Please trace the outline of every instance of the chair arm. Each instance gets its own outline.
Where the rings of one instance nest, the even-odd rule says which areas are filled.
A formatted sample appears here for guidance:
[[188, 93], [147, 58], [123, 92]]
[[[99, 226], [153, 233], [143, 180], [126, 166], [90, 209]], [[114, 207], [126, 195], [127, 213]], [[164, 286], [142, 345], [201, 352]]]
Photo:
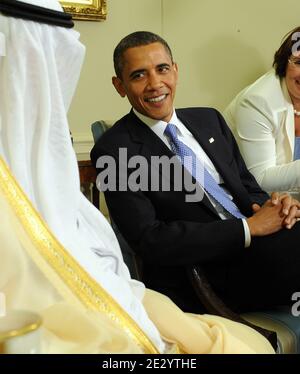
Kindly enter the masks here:
[[260, 333], [267, 338], [275, 350], [277, 349], [277, 336], [276, 332], [265, 329], [261, 327], [255, 325], [247, 321], [238, 314], [229, 308], [217, 295], [214, 291], [209, 282], [206, 276], [204, 271], [199, 265], [188, 270], [188, 273], [195, 291], [197, 294], [203, 306], [204, 306], [208, 313], [220, 316], [231, 320], [237, 322], [242, 323], [254, 329]]

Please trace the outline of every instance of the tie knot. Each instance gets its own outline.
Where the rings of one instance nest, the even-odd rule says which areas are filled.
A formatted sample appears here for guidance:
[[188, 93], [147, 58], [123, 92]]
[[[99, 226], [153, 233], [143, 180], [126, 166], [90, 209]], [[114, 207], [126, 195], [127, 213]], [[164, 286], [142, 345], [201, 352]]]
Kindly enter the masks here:
[[170, 123], [166, 126], [165, 132], [164, 130], [165, 135], [172, 139], [177, 138], [177, 128], [174, 124]]

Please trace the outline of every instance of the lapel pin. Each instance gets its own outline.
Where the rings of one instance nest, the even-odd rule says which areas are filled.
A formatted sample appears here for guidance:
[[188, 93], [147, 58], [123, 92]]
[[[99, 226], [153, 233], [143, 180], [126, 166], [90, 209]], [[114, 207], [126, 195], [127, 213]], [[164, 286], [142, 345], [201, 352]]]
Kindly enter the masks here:
[[213, 143], [214, 142], [214, 138], [212, 136], [209, 140], [210, 143]]

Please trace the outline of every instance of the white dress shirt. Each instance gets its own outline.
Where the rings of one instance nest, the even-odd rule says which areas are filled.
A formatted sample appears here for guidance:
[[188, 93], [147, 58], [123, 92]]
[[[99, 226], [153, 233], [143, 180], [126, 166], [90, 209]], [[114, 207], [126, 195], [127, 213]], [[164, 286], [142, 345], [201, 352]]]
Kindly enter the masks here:
[[[203, 163], [208, 172], [211, 174], [218, 184], [223, 184], [224, 182], [222, 176], [218, 172], [214, 166], [212, 162], [198, 142], [196, 140], [192, 134], [184, 125], [179, 119], [176, 114], [175, 109], [169, 122], [176, 126], [178, 130], [178, 139], [191, 149]], [[156, 120], [145, 116], [133, 109], [136, 116], [144, 123], [165, 143], [167, 147], [171, 150], [171, 147], [167, 137], [164, 132], [168, 124], [167, 122], [160, 120]], [[206, 195], [222, 220], [228, 219], [225, 214], [224, 216], [224, 211], [220, 205], [216, 204], [215, 200], [211, 198], [211, 196], [204, 191]], [[242, 219], [243, 224], [244, 228], [245, 238], [245, 247], [249, 247], [251, 243], [251, 236], [249, 227], [247, 223], [246, 219]], [[222, 186], [223, 190], [224, 188], [232, 200], [232, 197], [228, 191]]]

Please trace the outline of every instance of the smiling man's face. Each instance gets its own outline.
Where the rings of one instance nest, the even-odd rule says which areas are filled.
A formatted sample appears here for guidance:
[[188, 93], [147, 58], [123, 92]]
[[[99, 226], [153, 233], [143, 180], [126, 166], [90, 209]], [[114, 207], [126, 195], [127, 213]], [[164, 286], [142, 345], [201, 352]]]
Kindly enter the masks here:
[[119, 94], [123, 97], [127, 96], [132, 106], [140, 113], [150, 118], [167, 122], [171, 119], [173, 112], [173, 103], [175, 95], [178, 76], [178, 71], [177, 64], [173, 63], [170, 56], [164, 46], [159, 41], [148, 45], [130, 48], [125, 51], [123, 57], [123, 64], [122, 79], [115, 77], [113, 79], [113, 83]]

